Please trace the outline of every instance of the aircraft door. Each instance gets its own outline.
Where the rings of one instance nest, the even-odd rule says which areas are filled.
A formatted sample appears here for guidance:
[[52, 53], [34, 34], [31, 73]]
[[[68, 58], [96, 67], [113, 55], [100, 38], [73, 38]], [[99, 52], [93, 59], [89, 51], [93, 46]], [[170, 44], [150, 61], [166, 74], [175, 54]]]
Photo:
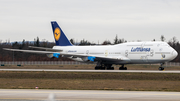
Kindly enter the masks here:
[[154, 51], [152, 49], [150, 52], [150, 56], [153, 57], [154, 53]]
[[86, 50], [86, 54], [89, 54], [89, 50]]
[[148, 57], [146, 56], [141, 56], [141, 57], [143, 61], [143, 62], [147, 63], [148, 61]]
[[[152, 56], [151, 55], [153, 56], [153, 52], [151, 52], [147, 54], [147, 53], [141, 55], [141, 58], [143, 62], [148, 63], [148, 56]], [[142, 42], [141, 48], [144, 48], [146, 42], [144, 42], [143, 44]]]
[[125, 56], [128, 57], [128, 50], [125, 50]]
[[108, 54], [108, 50], [105, 51], [105, 55], [107, 58]]
[[143, 42], [141, 46], [143, 48], [146, 42]]

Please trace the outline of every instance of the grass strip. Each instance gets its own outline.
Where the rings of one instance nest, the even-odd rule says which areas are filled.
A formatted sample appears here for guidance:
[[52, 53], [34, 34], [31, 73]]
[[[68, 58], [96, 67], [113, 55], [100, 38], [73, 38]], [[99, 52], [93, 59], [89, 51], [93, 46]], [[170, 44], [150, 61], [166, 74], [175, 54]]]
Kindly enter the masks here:
[[94, 72], [58, 72], [40, 71], [36, 72], [32, 71], [33, 72], [10, 71], [0, 71], [0, 78], [9, 78], [16, 79], [14, 78], [21, 79], [105, 79], [105, 80], [109, 79], [126, 80], [153, 80], [170, 81], [180, 81], [180, 74], [176, 73], [110, 73], [102, 72], [104, 73]]
[[44, 71], [38, 72], [27, 72], [7, 71], [1, 71], [0, 74], [0, 89], [33, 89], [37, 86], [41, 89], [59, 89], [90, 90], [115, 90], [142, 91], [180, 91], [180, 85], [179, 87], [180, 81], [180, 74], [168, 74], [159, 73], [161, 74], [155, 73], [106, 73], [102, 73], [72, 72], [42, 72]]

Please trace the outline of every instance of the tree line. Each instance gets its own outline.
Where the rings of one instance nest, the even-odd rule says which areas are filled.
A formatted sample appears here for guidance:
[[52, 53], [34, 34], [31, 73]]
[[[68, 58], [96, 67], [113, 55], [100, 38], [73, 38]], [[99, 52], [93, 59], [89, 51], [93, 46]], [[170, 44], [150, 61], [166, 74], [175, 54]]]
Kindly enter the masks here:
[[[60, 57], [62, 58], [48, 58], [46, 55], [42, 54], [34, 54], [30, 53], [16, 52], [3, 50], [3, 48], [21, 49], [26, 50], [30, 50], [32, 49], [28, 47], [30, 46], [43, 47], [51, 48], [56, 45], [55, 44], [54, 42], [49, 42], [46, 40], [44, 40], [40, 41], [38, 37], [33, 40], [35, 41], [27, 41], [23, 40], [22, 42], [6, 42], [0, 43], [0, 61], [68, 61], [71, 59], [64, 58]], [[35, 50], [37, 49], [33, 49], [31, 50]]]
[[[42, 54], [22, 53], [24, 52], [15, 52], [3, 50], [3, 48], [23, 49], [26, 50], [30, 49], [29, 46], [44, 47], [51, 48], [56, 45], [55, 44], [54, 42], [48, 42], [48, 41], [44, 39], [41, 41], [40, 42], [39, 37], [38, 37], [33, 40], [35, 41], [27, 41], [23, 40], [22, 42], [0, 42], [0, 61], [71, 61], [70, 59], [61, 57], [57, 58], [48, 58], [46, 55]], [[116, 35], [113, 41], [114, 42], [111, 42], [108, 40], [103, 41], [101, 44], [91, 43], [90, 41], [83, 39], [79, 42], [76, 43], [74, 40], [75, 39], [70, 39], [70, 42], [74, 45], [110, 45], [124, 43], [128, 41], [123, 38], [118, 38], [118, 36]], [[160, 38], [161, 41], [165, 41], [179, 53], [180, 53], [180, 46], [179, 42], [176, 37], [171, 38], [169, 41], [166, 41], [166, 39], [162, 34]], [[172, 61], [176, 62], [180, 62], [180, 55], [179, 55]], [[156, 41], [154, 38], [152, 41]]]

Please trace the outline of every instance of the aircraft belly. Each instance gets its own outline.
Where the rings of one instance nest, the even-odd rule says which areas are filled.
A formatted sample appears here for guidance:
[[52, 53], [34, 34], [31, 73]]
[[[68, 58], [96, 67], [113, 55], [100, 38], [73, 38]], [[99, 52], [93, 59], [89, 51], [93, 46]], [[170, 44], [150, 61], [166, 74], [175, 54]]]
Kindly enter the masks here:
[[135, 60], [131, 60], [131, 64], [148, 64], [161, 63], [169, 61], [170, 60], [166, 60], [162, 59], [164, 60], [160, 59], [147, 59], [149, 60], [145, 62], [145, 61], [134, 59]]
[[120, 60], [116, 60], [112, 61], [102, 61], [102, 63], [107, 64], [127, 64], [131, 63], [131, 60], [122, 60], [124, 61]]

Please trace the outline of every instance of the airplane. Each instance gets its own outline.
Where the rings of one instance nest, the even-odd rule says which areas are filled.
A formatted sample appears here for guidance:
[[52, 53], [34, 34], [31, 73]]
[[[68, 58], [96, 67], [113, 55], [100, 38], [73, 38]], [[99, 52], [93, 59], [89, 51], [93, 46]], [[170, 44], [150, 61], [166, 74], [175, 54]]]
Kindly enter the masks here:
[[96, 63], [95, 70], [99, 69], [106, 70], [104, 69], [110, 70], [114, 70], [114, 66], [113, 68], [112, 65], [121, 65], [121, 67], [119, 67], [119, 70], [128, 70], [126, 69], [128, 68], [123, 65], [130, 64], [155, 64], [160, 63], [159, 71], [160, 70], [164, 70], [164, 66], [163, 68], [164, 63], [172, 60], [177, 57], [178, 54], [177, 51], [172, 48], [168, 43], [159, 41], [155, 41], [151, 42], [152, 41], [140, 42], [130, 42], [113, 45], [104, 45], [84, 46], [76, 46], [71, 43], [66, 36], [62, 30], [59, 26], [56, 21], [52, 21], [51, 24], [52, 26], [53, 34], [56, 44], [57, 45], [52, 47], [54, 48], [50, 48], [38, 47], [30, 46], [30, 48], [45, 50], [43, 51], [32, 50], [28, 50], [12, 49], [4, 48], [4, 50], [15, 51], [26, 52], [30, 53], [45, 54], [50, 58], [54, 57], [59, 58], [59, 56], [69, 58], [73, 60], [82, 62], [91, 63]]

